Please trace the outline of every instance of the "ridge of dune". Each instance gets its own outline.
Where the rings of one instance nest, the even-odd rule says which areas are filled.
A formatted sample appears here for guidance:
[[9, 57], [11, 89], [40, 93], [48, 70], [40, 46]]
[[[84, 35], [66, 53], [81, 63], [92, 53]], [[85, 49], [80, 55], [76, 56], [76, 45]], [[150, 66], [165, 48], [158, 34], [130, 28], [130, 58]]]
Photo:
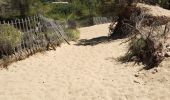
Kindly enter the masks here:
[[158, 6], [149, 5], [141, 3], [137, 3], [137, 7], [147, 9], [145, 12], [146, 14], [157, 17], [163, 17], [164, 16], [170, 18], [170, 10], [168, 10]]

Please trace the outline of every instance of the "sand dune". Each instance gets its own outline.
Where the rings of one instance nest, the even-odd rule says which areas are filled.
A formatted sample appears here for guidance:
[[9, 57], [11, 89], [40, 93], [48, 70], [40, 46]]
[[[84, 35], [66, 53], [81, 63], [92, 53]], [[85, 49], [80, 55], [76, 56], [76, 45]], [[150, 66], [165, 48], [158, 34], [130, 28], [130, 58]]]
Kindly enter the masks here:
[[108, 24], [103, 24], [79, 29], [81, 33], [81, 39], [82, 44], [78, 43], [72, 42], [70, 46], [65, 44], [60, 48], [55, 51], [51, 51], [44, 53], [39, 53], [25, 60], [14, 63], [10, 65], [8, 70], [4, 69], [0, 71], [0, 100], [169, 100], [170, 96], [170, 64], [169, 59], [163, 62], [159, 68], [147, 71], [143, 71], [139, 72], [138, 71], [142, 66], [137, 65], [133, 66], [134, 65], [130, 63], [126, 64], [122, 64], [114, 59], [122, 55], [126, 52], [127, 46], [126, 44], [120, 45], [123, 40], [116, 40], [112, 42], [108, 43], [106, 39], [108, 32]]

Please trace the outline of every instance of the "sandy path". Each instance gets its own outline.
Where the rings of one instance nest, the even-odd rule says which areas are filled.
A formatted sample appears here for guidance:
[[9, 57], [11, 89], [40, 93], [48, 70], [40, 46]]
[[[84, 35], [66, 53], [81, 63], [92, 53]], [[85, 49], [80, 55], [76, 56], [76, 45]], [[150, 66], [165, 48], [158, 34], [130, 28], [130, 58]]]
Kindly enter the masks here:
[[[140, 72], [139, 76], [135, 78], [135, 74], [137, 74], [138, 67], [129, 67], [133, 64], [121, 64], [112, 59], [120, 56], [124, 53], [126, 49], [126, 45], [120, 45], [122, 40], [117, 40], [110, 43], [104, 43], [92, 46], [88, 45], [86, 46], [80, 45], [78, 46], [73, 43], [69, 46], [64, 44], [61, 48], [59, 48], [55, 51], [50, 51], [43, 54], [37, 54], [25, 60], [10, 65], [8, 70], [4, 70], [4, 69], [0, 71], [0, 100], [169, 100], [170, 96], [170, 64], [168, 61], [164, 61], [162, 65], [163, 67], [158, 68], [158, 73], [152, 74], [155, 70], [151, 70], [148, 72], [144, 71]], [[89, 39], [104, 36], [106, 36], [108, 32], [108, 24], [104, 24], [80, 29], [81, 33], [81, 39]]]

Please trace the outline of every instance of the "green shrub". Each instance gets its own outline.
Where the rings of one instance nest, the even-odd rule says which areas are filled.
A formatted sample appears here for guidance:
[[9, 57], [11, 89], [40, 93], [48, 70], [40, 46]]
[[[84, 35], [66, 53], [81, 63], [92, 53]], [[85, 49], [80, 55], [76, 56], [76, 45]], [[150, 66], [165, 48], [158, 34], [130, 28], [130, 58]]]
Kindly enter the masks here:
[[130, 46], [128, 51], [125, 56], [119, 58], [120, 61], [124, 63], [124, 62], [135, 61], [137, 63], [143, 63], [141, 64], [145, 65], [145, 69], [150, 69], [154, 67], [156, 67], [161, 63], [164, 58], [164, 56], [162, 52], [163, 52], [162, 49], [163, 51], [163, 46], [162, 41], [161, 43], [159, 39], [155, 41], [154, 39], [150, 37], [145, 38], [139, 37], [141, 38], [136, 38], [131, 41], [129, 45]]
[[131, 45], [130, 43], [131, 47], [130, 48], [133, 54], [133, 56], [135, 56], [142, 57], [142, 56], [144, 53], [144, 49], [146, 46], [146, 40], [142, 38], [138, 38], [140, 39], [136, 39], [132, 40]]
[[129, 46], [129, 50], [125, 56], [119, 58], [120, 61], [124, 62], [136, 60], [142, 60], [145, 53], [145, 49], [147, 45], [146, 42], [147, 41], [143, 38], [138, 38], [136, 39], [132, 39], [132, 40], [129, 44], [130, 48]]
[[[2, 25], [0, 25], [0, 50], [1, 52], [3, 51], [4, 51], [9, 54], [13, 53], [14, 52], [14, 48], [20, 44], [21, 42], [22, 33], [17, 29], [14, 27], [10, 25], [6, 24]], [[3, 55], [0, 53], [0, 57], [1, 56]]]
[[[45, 8], [46, 6], [48, 9], [48, 11], [46, 11], [45, 15], [48, 17], [52, 18], [56, 20], [62, 20], [67, 19], [68, 15], [69, 17], [71, 13], [72, 15], [74, 7], [70, 4], [46, 4]], [[47, 6], [51, 5], [50, 6], [50, 7]]]
[[79, 30], [75, 29], [67, 29], [66, 33], [69, 40], [70, 41], [76, 41], [80, 38], [80, 34]]

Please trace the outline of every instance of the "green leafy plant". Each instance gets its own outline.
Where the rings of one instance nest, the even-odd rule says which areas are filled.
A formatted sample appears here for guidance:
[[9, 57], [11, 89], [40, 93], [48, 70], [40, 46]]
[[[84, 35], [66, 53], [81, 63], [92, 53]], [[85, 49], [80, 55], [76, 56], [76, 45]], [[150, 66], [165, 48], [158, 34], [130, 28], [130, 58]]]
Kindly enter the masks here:
[[80, 34], [79, 30], [75, 29], [67, 29], [66, 33], [69, 40], [72, 41], [76, 41], [80, 38]]
[[[3, 24], [5, 25], [0, 25], [0, 50], [1, 52], [3, 51], [4, 51], [8, 54], [10, 54], [14, 52], [14, 48], [20, 44], [21, 42], [22, 34], [19, 30], [12, 26], [7, 24]], [[3, 55], [0, 53], [0, 57], [1, 56]]]

